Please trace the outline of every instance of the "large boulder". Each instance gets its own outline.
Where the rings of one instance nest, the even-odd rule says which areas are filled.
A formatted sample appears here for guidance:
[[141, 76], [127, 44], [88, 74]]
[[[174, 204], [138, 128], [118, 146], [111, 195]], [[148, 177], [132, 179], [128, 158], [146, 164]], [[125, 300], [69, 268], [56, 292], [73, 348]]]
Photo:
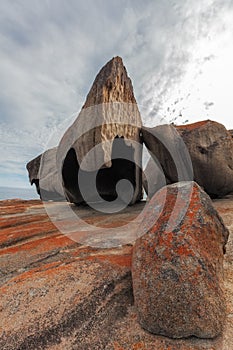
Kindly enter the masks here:
[[[140, 133], [142, 123], [141, 118], [134, 95], [131, 81], [120, 57], [114, 57], [99, 72], [87, 96], [85, 104], [75, 121], [64, 134], [57, 148], [51, 164], [53, 170], [48, 174], [47, 169], [51, 167], [48, 163], [41, 163], [39, 157], [37, 161], [29, 162], [27, 166], [30, 178], [32, 177], [32, 169], [35, 165], [36, 171], [40, 162], [40, 178], [37, 177], [35, 182], [41, 193], [42, 183], [46, 197], [52, 188], [59, 193], [64, 191], [66, 198], [71, 202], [78, 203], [91, 201], [108, 200], [112, 201], [119, 198], [128, 204], [132, 204], [142, 198], [142, 177], [141, 170], [142, 144]], [[44, 171], [41, 166], [46, 167]], [[120, 181], [124, 179], [129, 181]]]
[[[141, 199], [142, 195], [141, 163], [142, 151], [140, 132], [142, 123], [140, 115], [134, 95], [131, 81], [120, 57], [114, 57], [99, 72], [89, 92], [85, 103], [78, 117], [69, 129], [65, 133], [58, 147], [58, 170], [62, 177], [65, 191], [69, 200], [77, 203], [83, 200], [88, 201], [97, 200], [99, 195], [105, 199], [115, 200], [120, 193], [122, 199], [132, 204]], [[131, 186], [127, 186], [119, 191], [117, 191], [117, 183], [126, 178], [133, 185], [133, 192]], [[79, 174], [79, 181], [77, 181], [77, 171]]]
[[212, 197], [223, 196], [233, 191], [233, 140], [229, 133], [223, 125], [214, 121], [208, 120], [207, 121], [199, 122], [184, 126], [180, 126], [176, 127], [186, 145], [193, 163], [194, 175], [194, 179]]
[[[143, 141], [150, 152], [154, 160], [159, 162], [161, 166], [168, 183], [172, 183], [183, 180], [194, 180], [212, 197], [224, 196], [229, 193], [233, 192], [233, 141], [231, 135], [222, 124], [208, 120], [187, 125], [178, 126], [168, 125], [163, 125], [152, 128], [142, 128]], [[153, 179], [153, 173], [148, 176]], [[154, 173], [154, 177], [158, 176]]]
[[187, 181], [174, 184], [164, 187], [153, 196], [144, 214], [144, 219], [139, 230], [139, 237], [136, 242], [133, 250], [132, 267], [133, 288], [138, 317], [141, 326], [152, 333], [164, 335], [173, 338], [179, 338], [193, 336], [204, 338], [214, 338], [222, 332], [225, 318], [225, 302], [223, 288], [223, 258], [228, 237], [228, 231], [225, 227], [221, 218], [213, 207], [209, 197], [196, 183]]

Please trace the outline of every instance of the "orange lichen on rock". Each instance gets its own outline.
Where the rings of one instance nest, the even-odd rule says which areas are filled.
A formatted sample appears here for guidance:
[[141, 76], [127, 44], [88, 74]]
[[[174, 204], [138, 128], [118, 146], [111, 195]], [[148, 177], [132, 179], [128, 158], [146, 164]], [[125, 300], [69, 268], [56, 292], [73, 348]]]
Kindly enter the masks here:
[[58, 231], [56, 227], [50, 222], [44, 222], [40, 223], [36, 222], [37, 223], [31, 223], [27, 225], [23, 225], [19, 227], [18, 226], [14, 227], [8, 227], [7, 229], [3, 229], [1, 230], [0, 239], [0, 246], [3, 247], [9, 247], [13, 246], [17, 244], [23, 244], [29, 240], [34, 238], [38, 239], [41, 235], [45, 237], [49, 234], [58, 233]]
[[175, 128], [178, 129], [183, 129], [188, 131], [193, 130], [197, 128], [199, 128], [206, 125], [209, 121], [210, 120], [205, 120], [203, 121], [199, 121], [194, 123], [181, 125], [175, 125]]
[[[147, 210], [144, 214], [144, 220], [140, 229], [146, 233], [138, 239], [133, 250], [132, 269], [135, 303], [138, 311], [139, 323], [150, 332], [176, 338], [194, 336], [205, 338], [214, 338], [222, 332], [225, 318], [225, 303], [223, 289], [223, 256], [229, 233], [205, 192], [195, 182], [182, 182], [162, 188], [151, 200]], [[161, 210], [159, 203], [165, 202]], [[167, 199], [162, 201], [163, 196]], [[154, 218], [158, 219], [153, 223]]]
[[[18, 229], [19, 238], [25, 237], [25, 241], [9, 242], [9, 246], [1, 249], [0, 263], [1, 267], [0, 308], [1, 312], [0, 323], [1, 334], [0, 339], [0, 349], [40, 349], [63, 350], [104, 349], [108, 350], [117, 349], [129, 350], [133, 349], [150, 350], [222, 350], [233, 348], [231, 333], [232, 327], [232, 286], [233, 282], [231, 245], [228, 244], [225, 275], [227, 280], [228, 310], [229, 315], [224, 338], [208, 339], [199, 339], [194, 337], [186, 339], [172, 339], [151, 334], [143, 330], [138, 323], [133, 298], [130, 266], [132, 246], [126, 245], [117, 248], [105, 249], [84, 246], [71, 240], [57, 231], [52, 232], [48, 231], [51, 224], [43, 205], [37, 206], [29, 201], [23, 204], [25, 213], [21, 214], [17, 208], [22, 206], [21, 201], [11, 202], [10, 214], [7, 210], [8, 205], [5, 206], [3, 218], [15, 223], [12, 228], [8, 224], [9, 234], [11, 229], [15, 236]], [[108, 222], [116, 223], [118, 219], [131, 221], [145, 205], [136, 206], [109, 218]], [[231, 208], [229, 202], [221, 200], [215, 203], [220, 209], [231, 227], [233, 221], [229, 219], [230, 212], [225, 213], [224, 208]], [[82, 217], [89, 218], [101, 224], [97, 213], [95, 217], [91, 208], [85, 208]], [[184, 264], [188, 255], [184, 245], [178, 245], [176, 254], [184, 257], [179, 261]], [[202, 265], [191, 268], [191, 278], [198, 280]], [[200, 305], [196, 310], [201, 320], [205, 315], [205, 309]], [[172, 244], [172, 230], [168, 231], [167, 244]], [[191, 217], [196, 218], [193, 214], [187, 220], [187, 230], [192, 228]], [[42, 217], [41, 231], [38, 230], [38, 223], [36, 217]], [[154, 252], [153, 246], [148, 243], [147, 247], [150, 254]], [[56, 207], [56, 203], [46, 203], [45, 207]], [[21, 220], [26, 214], [31, 224], [25, 224], [25, 218]], [[193, 196], [192, 207], [199, 197]], [[28, 237], [28, 226], [34, 235]], [[165, 222], [169, 217], [167, 212], [163, 217]], [[154, 207], [147, 204], [153, 214]], [[168, 205], [172, 197], [168, 195]], [[166, 279], [173, 275], [165, 274]], [[17, 225], [17, 216], [21, 224]], [[183, 207], [179, 201], [179, 208]], [[15, 212], [11, 210], [15, 205]], [[178, 217], [178, 208], [175, 216]], [[199, 207], [196, 202], [197, 211]], [[101, 219], [106, 221], [107, 217]], [[183, 282], [188, 283], [184, 278]], [[10, 254], [9, 249], [13, 249]]]
[[129, 247], [129, 249], [128, 253], [122, 254], [124, 253], [118, 254], [110, 254], [112, 255], [105, 254], [101, 254], [91, 255], [86, 259], [90, 260], [93, 260], [98, 261], [98, 260], [110, 262], [111, 264], [115, 264], [120, 266], [130, 268], [132, 263], [132, 247]]
[[12, 199], [10, 200], [4, 200], [0, 201], [0, 215], [4, 215], [17, 214], [25, 212], [27, 209], [29, 204], [37, 207], [38, 206], [43, 206], [42, 202], [39, 200], [30, 200], [30, 201], [18, 199]]

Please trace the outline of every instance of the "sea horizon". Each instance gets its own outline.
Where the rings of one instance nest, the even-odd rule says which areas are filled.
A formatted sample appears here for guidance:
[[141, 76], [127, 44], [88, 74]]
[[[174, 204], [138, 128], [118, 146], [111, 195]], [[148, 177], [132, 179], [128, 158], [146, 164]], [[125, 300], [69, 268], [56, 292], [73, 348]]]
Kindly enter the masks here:
[[25, 200], [36, 199], [40, 199], [38, 195], [34, 186], [30, 188], [31, 187], [27, 188], [11, 187], [0, 186], [0, 200], [15, 199], [21, 199]]

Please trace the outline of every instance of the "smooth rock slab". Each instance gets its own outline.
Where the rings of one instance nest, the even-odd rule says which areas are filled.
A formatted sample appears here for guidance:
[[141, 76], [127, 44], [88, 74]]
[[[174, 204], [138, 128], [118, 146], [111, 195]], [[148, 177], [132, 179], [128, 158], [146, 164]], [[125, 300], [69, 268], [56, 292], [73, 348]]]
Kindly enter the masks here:
[[208, 195], [194, 182], [183, 182], [164, 187], [153, 196], [145, 213], [145, 218], [139, 230], [140, 235], [142, 229], [146, 233], [137, 240], [133, 251], [132, 266], [133, 288], [139, 322], [143, 328], [153, 333], [175, 338], [194, 336], [202, 338], [213, 338], [222, 333], [225, 317], [225, 302], [223, 288], [223, 258], [228, 237], [228, 231], [225, 227], [221, 218], [214, 208]]
[[[47, 207], [64, 205], [64, 203], [45, 202], [44, 206], [41, 201], [8, 200], [0, 202], [0, 217], [1, 239], [0, 258], [1, 274], [0, 302], [3, 306], [0, 310], [0, 349], [59, 350], [155, 350], [233, 350], [233, 199], [233, 195], [227, 198], [214, 200], [214, 205], [223, 218], [225, 224], [229, 229], [231, 235], [228, 240], [224, 264], [224, 277], [227, 305], [227, 318], [223, 334], [215, 339], [203, 339], [195, 337], [178, 339], [174, 339], [150, 333], [144, 330], [137, 321], [135, 306], [131, 304], [133, 300], [130, 274], [132, 247], [128, 245], [113, 249], [93, 249], [79, 245], [60, 233], [52, 223], [46, 213]], [[136, 204], [117, 216], [109, 216], [109, 220], [113, 225], [123, 219], [131, 221], [142, 209], [141, 204]], [[105, 227], [106, 221], [98, 215], [94, 216], [92, 211], [86, 207], [82, 211], [88, 222], [92, 222]], [[106, 276], [113, 276], [115, 287], [112, 291], [104, 287], [100, 299], [95, 298], [101, 291], [98, 277], [99, 273], [105, 287], [107, 283]], [[76, 320], [81, 317], [76, 309], [82, 306], [87, 306], [82, 314], [86, 321], [81, 324]], [[88, 305], [93, 305], [93, 301], [103, 308], [92, 309], [92, 314], [88, 317]], [[119, 279], [126, 271], [126, 278], [119, 283]], [[119, 293], [125, 285], [126, 294]], [[92, 286], [96, 292], [88, 294]], [[87, 284], [87, 280], [93, 281], [94, 285]], [[93, 273], [96, 266], [98, 270], [97, 275]], [[36, 323], [41, 326], [35, 331]], [[103, 273], [107, 272], [106, 267], [109, 273], [104, 277]], [[117, 298], [114, 290], [120, 294]], [[81, 210], [78, 206], [74, 210]], [[79, 298], [74, 298], [75, 293]], [[66, 314], [62, 313], [65, 308]], [[72, 274], [72, 278], [67, 277]]]

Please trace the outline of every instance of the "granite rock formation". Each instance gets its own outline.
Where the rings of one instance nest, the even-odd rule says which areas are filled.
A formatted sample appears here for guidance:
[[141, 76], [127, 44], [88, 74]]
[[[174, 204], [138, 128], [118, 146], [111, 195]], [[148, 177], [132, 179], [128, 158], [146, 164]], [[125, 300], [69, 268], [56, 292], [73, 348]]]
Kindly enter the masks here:
[[[163, 125], [152, 128], [142, 128], [143, 140], [150, 152], [153, 159], [160, 163], [168, 183], [173, 183], [178, 181], [194, 179], [211, 197], [223, 196], [229, 193], [233, 192], [233, 141], [229, 133], [223, 125], [213, 121], [208, 120], [187, 125], [177, 126], [167, 125]], [[153, 181], [153, 173], [148, 175]], [[154, 173], [154, 177], [158, 176]]]
[[[119, 197], [126, 202], [132, 204], [141, 199], [142, 195], [141, 163], [142, 151], [140, 134], [141, 124], [141, 119], [134, 95], [131, 81], [120, 57], [114, 57], [99, 72], [87, 96], [86, 101], [76, 120], [67, 130], [61, 140], [56, 151], [56, 165], [52, 163], [53, 173], [47, 174], [48, 165], [44, 162], [46, 169], [41, 171], [45, 176], [35, 180], [38, 188], [43, 188], [47, 195], [53, 187], [58, 194], [64, 191], [66, 197], [70, 202], [79, 203], [83, 201], [102, 199], [113, 200]], [[38, 169], [39, 158], [27, 164], [30, 178], [34, 178], [34, 167]], [[128, 180], [132, 186], [125, 186], [120, 189], [115, 185], [123, 179]], [[97, 192], [94, 191], [96, 177]]]
[[172, 183], [166, 177], [160, 164], [151, 157], [150, 157], [142, 174], [142, 179], [143, 187], [147, 195], [147, 199], [149, 199], [161, 188], [166, 185]]
[[142, 127], [142, 137], [145, 144], [151, 155], [145, 170], [144, 169], [143, 184], [144, 188], [149, 198], [151, 198], [155, 192], [165, 185], [168, 184], [180, 181], [193, 180], [193, 174], [192, 163], [187, 149], [181, 137], [173, 125], [161, 125], [153, 128]]
[[33, 159], [29, 162], [27, 163], [26, 167], [28, 172], [30, 184], [32, 185], [35, 184], [37, 192], [40, 196], [39, 176], [39, 172], [41, 160], [41, 155], [42, 157], [41, 153], [40, 155]]
[[199, 122], [184, 126], [180, 126], [176, 127], [182, 138], [189, 152], [192, 161], [194, 173], [194, 180], [212, 197], [224, 196], [229, 193], [233, 192], [233, 141], [225, 127], [221, 124], [210, 120]]
[[[228, 350], [233, 348], [233, 320], [232, 316], [233, 304], [232, 292], [233, 288], [233, 197], [213, 201], [214, 205], [223, 218], [226, 226], [231, 230], [224, 262], [224, 274], [227, 309], [226, 325], [222, 335], [214, 339], [202, 339], [193, 337], [185, 339], [173, 339], [149, 333], [141, 328], [137, 321], [135, 305], [133, 301], [131, 273], [132, 245], [126, 245], [112, 249], [95, 249], [78, 244], [59, 232], [46, 214], [47, 208], [60, 206], [65, 204], [51, 202], [11, 200], [7, 201], [0, 201], [0, 222], [1, 234], [0, 263], [1, 267], [0, 280], [0, 348], [4, 350], [31, 350], [40, 349], [47, 350], [146, 350], [150, 349], [163, 350]], [[81, 213], [86, 220], [100, 226], [113, 227], [122, 220], [129, 221], [142, 210], [142, 203], [127, 208], [126, 214], [118, 214], [106, 223], [106, 217], [92, 211], [86, 207], [73, 207]]]
[[[144, 220], [139, 230], [146, 233], [136, 241], [133, 251], [132, 268], [133, 288], [136, 307], [138, 311], [138, 319], [143, 328], [153, 333], [175, 338], [185, 338], [191, 336], [203, 338], [214, 338], [222, 333], [225, 319], [225, 303], [223, 287], [223, 257], [229, 233], [221, 218], [213, 207], [209, 197], [196, 183], [187, 181], [164, 187], [153, 196], [144, 214]], [[165, 200], [164, 205], [160, 205]]]
[[143, 175], [144, 187], [150, 199], [163, 184], [194, 180], [212, 197], [223, 196], [233, 191], [233, 149], [232, 130], [227, 131], [223, 125], [209, 120], [188, 125], [179, 126], [169, 125], [161, 125], [153, 128], [143, 127], [140, 115], [134, 95], [131, 81], [120, 57], [114, 57], [98, 73], [77, 118], [64, 134], [58, 146], [45, 152], [28, 163], [27, 167], [31, 184], [35, 184], [38, 192], [42, 199], [66, 199], [71, 202], [76, 203], [107, 200], [112, 201], [119, 199], [127, 204], [133, 204], [142, 198], [142, 142], [144, 142], [151, 155], [151, 159]]
[[[105, 198], [115, 199], [117, 196], [116, 189], [116, 185], [122, 178], [130, 181], [133, 186], [132, 204], [141, 199], [142, 195], [141, 164], [142, 151], [140, 134], [141, 124], [141, 119], [134, 95], [131, 81], [120, 57], [115, 57], [104, 66], [98, 74], [89, 92], [85, 103], [77, 119], [64, 135], [59, 145], [58, 150], [59, 154], [58, 159], [64, 159], [64, 163], [59, 165], [62, 169], [64, 187], [68, 198], [74, 202], [80, 202], [80, 194], [76, 183], [70, 180], [72, 168], [76, 168], [80, 173], [80, 178], [86, 179], [83, 187], [88, 199], [93, 195], [93, 188], [89, 189], [93, 172], [99, 170], [96, 177], [96, 183], [97, 189], [100, 195]], [[127, 187], [122, 198], [124, 201], [124, 194], [127, 194]], [[88, 153], [89, 157], [85, 159]]]
[[64, 192], [63, 188], [59, 180], [57, 168], [57, 162], [56, 158], [57, 154], [57, 147], [53, 147], [55, 148], [49, 149], [29, 162], [26, 166], [28, 171], [31, 185], [36, 184], [37, 193], [41, 196], [39, 197], [44, 200], [49, 200], [60, 201], [65, 199]]

